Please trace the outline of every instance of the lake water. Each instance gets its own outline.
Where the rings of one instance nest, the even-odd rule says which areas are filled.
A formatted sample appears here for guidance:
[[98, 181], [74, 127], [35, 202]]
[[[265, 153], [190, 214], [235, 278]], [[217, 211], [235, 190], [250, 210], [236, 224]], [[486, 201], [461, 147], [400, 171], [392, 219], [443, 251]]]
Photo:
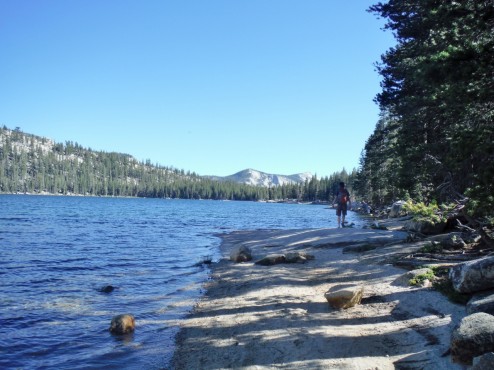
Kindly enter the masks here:
[[[267, 203], [117, 198], [0, 195], [0, 369], [167, 369], [174, 349], [174, 338], [177, 332], [179, 320], [185, 316], [202, 294], [201, 285], [208, 278], [209, 268], [200, 262], [209, 259], [218, 260], [220, 239], [213, 234], [245, 229], [284, 229], [336, 227], [335, 211], [318, 205], [275, 204]], [[136, 332], [128, 337], [113, 337], [108, 330], [111, 318], [120, 313], [132, 313], [136, 318]], [[104, 293], [99, 290], [106, 285], [117, 287], [112, 293]], [[348, 220], [360, 224], [355, 215], [350, 212]]]

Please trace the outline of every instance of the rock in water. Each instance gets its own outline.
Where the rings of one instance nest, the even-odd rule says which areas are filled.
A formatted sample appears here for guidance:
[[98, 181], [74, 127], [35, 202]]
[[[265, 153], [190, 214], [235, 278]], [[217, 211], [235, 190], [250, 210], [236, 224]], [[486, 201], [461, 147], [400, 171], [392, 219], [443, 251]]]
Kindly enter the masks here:
[[485, 353], [494, 351], [494, 316], [486, 313], [475, 313], [462, 319], [458, 327], [453, 331], [451, 339], [451, 353], [453, 361], [463, 364], [471, 365], [474, 357], [480, 356]]
[[246, 262], [252, 260], [252, 254], [251, 249], [244, 245], [234, 247], [230, 253], [230, 260], [231, 260], [238, 263], [242, 262]]
[[457, 265], [452, 268], [450, 272], [450, 276], [454, 289], [460, 293], [472, 293], [494, 288], [494, 257], [486, 257], [479, 259], [466, 262]]
[[114, 291], [115, 287], [114, 287], [111, 285], [106, 285], [102, 287], [99, 290], [100, 292], [105, 293], [110, 293]]
[[335, 286], [329, 290], [325, 293], [325, 297], [331, 307], [338, 309], [344, 309], [352, 307], [360, 303], [362, 299], [364, 288], [363, 286]]
[[112, 334], [120, 335], [125, 334], [132, 333], [135, 328], [135, 319], [133, 315], [129, 314], [122, 314], [112, 317], [111, 324], [109, 330]]

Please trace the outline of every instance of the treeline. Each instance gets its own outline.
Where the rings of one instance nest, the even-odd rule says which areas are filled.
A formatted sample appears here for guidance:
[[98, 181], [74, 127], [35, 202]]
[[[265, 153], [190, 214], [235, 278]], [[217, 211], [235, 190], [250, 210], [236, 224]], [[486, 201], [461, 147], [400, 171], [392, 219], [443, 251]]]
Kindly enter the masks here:
[[25, 133], [18, 128], [11, 130], [4, 126], [0, 131], [0, 193], [25, 193], [76, 194], [91, 196], [120, 196], [166, 198], [230, 200], [272, 200], [295, 199], [301, 201], [326, 201], [334, 196], [338, 181], [353, 182], [356, 172], [349, 174], [344, 170], [322, 179], [315, 177], [303, 184], [286, 185], [274, 187], [260, 187], [230, 182], [212, 180], [193, 173], [155, 164], [149, 160], [139, 161], [127, 154], [102, 152], [86, 149], [74, 142], [56, 143], [48, 139]]
[[354, 183], [356, 193], [375, 204], [388, 204], [396, 199], [409, 197], [418, 201], [452, 202], [468, 198], [469, 211], [478, 216], [492, 215], [494, 208], [494, 2], [490, 0], [441, 1], [425, 0], [391, 0], [373, 5], [369, 11], [387, 20], [386, 29], [392, 31], [398, 44], [386, 52], [377, 66], [378, 71], [382, 77], [382, 92], [375, 98], [381, 109], [381, 116], [372, 135], [368, 139], [361, 157], [360, 167]]

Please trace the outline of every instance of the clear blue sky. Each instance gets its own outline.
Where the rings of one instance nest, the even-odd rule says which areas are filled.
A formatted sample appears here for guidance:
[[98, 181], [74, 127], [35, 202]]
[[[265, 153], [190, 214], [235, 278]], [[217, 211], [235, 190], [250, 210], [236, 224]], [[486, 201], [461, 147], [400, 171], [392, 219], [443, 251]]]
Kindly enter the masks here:
[[380, 79], [373, 65], [394, 42], [391, 33], [382, 31], [383, 22], [365, 10], [377, 1], [271, 0], [0, 0], [0, 125], [53, 139], [58, 142], [73, 141], [95, 150], [114, 151], [131, 154], [138, 159], [195, 172], [201, 175], [229, 175], [246, 168], [286, 175], [308, 171], [321, 177], [345, 168], [349, 170], [357, 166], [361, 152], [378, 119], [379, 109], [372, 100], [380, 90]]

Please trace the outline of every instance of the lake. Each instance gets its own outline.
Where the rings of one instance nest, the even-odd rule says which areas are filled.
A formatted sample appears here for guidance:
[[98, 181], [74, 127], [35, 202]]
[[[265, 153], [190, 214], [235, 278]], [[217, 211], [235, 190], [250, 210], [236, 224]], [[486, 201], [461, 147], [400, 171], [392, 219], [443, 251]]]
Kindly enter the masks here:
[[[218, 261], [220, 240], [215, 234], [236, 230], [322, 228], [336, 226], [335, 210], [319, 205], [278, 204], [268, 203], [153, 199], [9, 195], [0, 195], [0, 369], [166, 369], [173, 354], [175, 337], [180, 321], [191, 309], [202, 293], [202, 284], [208, 279], [209, 269], [204, 260]], [[111, 335], [108, 330], [112, 316], [129, 312], [136, 317], [136, 331], [132, 336], [120, 337]], [[350, 211], [348, 220], [362, 226], [357, 216]], [[111, 293], [100, 292], [105, 285], [116, 287]]]

